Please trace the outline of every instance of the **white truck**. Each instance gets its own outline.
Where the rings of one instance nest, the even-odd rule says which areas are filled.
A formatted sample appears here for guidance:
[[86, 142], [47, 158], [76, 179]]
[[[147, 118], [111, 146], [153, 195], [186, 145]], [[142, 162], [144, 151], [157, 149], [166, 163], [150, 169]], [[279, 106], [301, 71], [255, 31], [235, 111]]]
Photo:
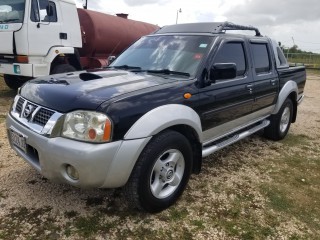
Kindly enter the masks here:
[[10, 88], [15, 89], [19, 88], [26, 81], [36, 77], [45, 76], [51, 74], [107, 66], [108, 64], [108, 57], [112, 55], [117, 55], [142, 36], [151, 33], [159, 28], [154, 25], [138, 21], [128, 20], [126, 14], [120, 14], [119, 17], [88, 10], [81, 9], [77, 9], [75, 0], [0, 0], [0, 74], [4, 74], [4, 79], [6, 83]]

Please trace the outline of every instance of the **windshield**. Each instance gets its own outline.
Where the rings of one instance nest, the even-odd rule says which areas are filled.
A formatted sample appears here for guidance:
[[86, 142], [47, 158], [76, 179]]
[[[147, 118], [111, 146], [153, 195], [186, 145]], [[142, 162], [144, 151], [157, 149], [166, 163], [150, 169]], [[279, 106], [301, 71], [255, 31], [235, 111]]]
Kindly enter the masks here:
[[147, 36], [140, 39], [119, 56], [110, 66], [110, 67], [130, 69], [138, 69], [142, 71], [149, 71], [154, 73], [167, 74], [178, 74], [182, 76], [194, 77], [196, 75], [197, 69], [201, 61], [205, 56], [212, 43], [214, 38], [210, 36], [179, 36], [163, 35], [161, 36]]
[[0, 0], [0, 24], [5, 23], [22, 23], [23, 21], [24, 12], [25, 8], [25, 0]]

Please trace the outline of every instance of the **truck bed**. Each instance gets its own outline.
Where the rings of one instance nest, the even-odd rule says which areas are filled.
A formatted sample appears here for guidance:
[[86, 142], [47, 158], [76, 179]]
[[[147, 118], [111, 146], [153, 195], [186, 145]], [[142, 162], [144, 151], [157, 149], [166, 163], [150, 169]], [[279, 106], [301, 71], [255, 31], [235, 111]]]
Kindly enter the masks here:
[[306, 81], [306, 75], [305, 66], [298, 66], [294, 67], [282, 68], [277, 69], [279, 75], [280, 83], [280, 90], [287, 81], [292, 80], [296, 82], [298, 86], [299, 94], [302, 94]]

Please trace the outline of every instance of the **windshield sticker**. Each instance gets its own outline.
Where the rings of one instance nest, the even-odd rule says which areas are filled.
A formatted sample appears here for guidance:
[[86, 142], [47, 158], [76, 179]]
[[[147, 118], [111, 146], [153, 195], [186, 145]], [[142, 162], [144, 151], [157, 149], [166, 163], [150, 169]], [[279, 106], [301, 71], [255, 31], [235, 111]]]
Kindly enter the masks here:
[[201, 44], [200, 43], [199, 48], [206, 48], [208, 44]]
[[196, 53], [194, 56], [195, 61], [196, 60], [198, 60], [202, 59], [203, 55], [202, 53]]

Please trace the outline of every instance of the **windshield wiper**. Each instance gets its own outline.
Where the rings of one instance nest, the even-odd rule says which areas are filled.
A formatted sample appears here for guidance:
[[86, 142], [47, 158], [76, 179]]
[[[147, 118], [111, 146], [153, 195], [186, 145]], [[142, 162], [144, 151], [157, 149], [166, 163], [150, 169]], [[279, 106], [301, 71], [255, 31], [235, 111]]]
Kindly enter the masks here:
[[0, 22], [1, 23], [7, 23], [19, 20], [20, 19], [7, 19]]
[[159, 70], [147, 70], [148, 73], [156, 73], [161, 74], [172, 75], [170, 74], [174, 75], [178, 75], [190, 77], [190, 74], [185, 72], [174, 71], [167, 69], [163, 69]]
[[119, 66], [110, 66], [110, 68], [120, 69], [127, 70], [141, 70], [141, 67], [133, 66], [125, 65], [121, 65]]

